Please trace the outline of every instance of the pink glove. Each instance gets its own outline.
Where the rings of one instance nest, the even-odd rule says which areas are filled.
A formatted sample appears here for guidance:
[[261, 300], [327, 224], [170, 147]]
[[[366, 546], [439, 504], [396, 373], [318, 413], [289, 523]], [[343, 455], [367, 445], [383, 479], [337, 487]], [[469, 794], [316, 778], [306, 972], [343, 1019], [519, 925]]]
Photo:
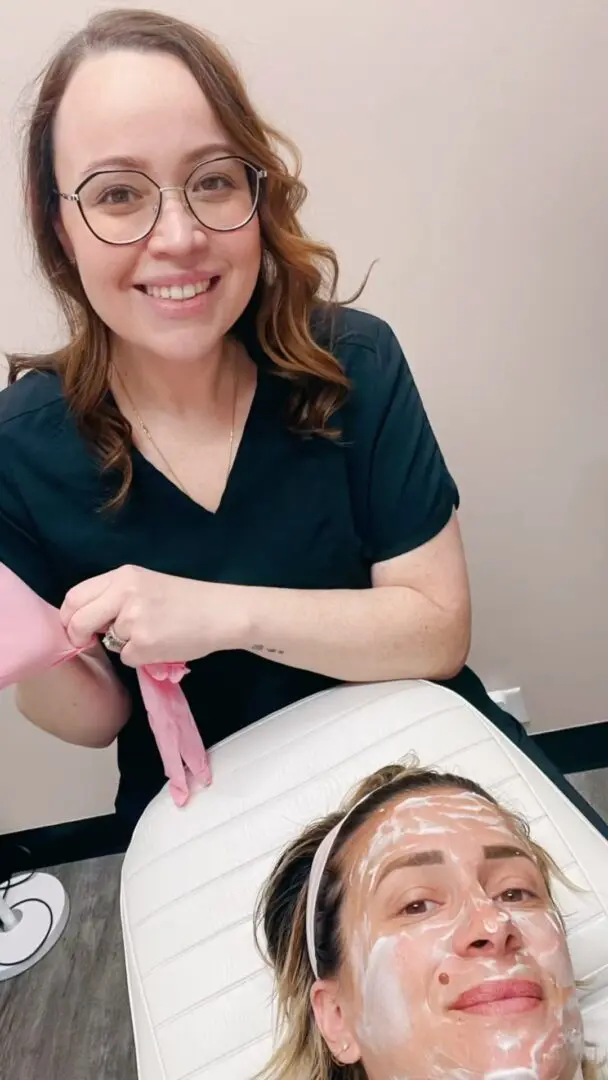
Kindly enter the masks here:
[[[0, 562], [0, 690], [38, 672], [55, 666], [77, 655], [91, 646], [96, 639], [83, 648], [73, 647], [61, 622], [58, 610], [41, 598], [10, 569]], [[207, 754], [187, 701], [179, 683], [188, 670], [183, 663], [147, 665], [137, 669], [142, 696], [163, 763], [173, 798], [178, 806], [184, 806], [189, 796], [187, 773], [207, 784], [211, 783], [211, 773]]]

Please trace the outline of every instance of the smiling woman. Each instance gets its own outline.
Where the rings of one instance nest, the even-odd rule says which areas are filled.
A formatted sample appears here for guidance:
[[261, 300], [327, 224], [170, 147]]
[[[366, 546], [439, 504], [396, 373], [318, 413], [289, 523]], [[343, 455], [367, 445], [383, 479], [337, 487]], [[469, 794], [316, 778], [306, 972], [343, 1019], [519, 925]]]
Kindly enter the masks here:
[[474, 782], [448, 774], [396, 765], [373, 774], [358, 787], [341, 811], [309, 827], [283, 854], [260, 897], [257, 920], [276, 979], [282, 1025], [282, 1041], [266, 1072], [266, 1080], [449, 1080], [507, 1080], [572, 1080], [581, 1068], [586, 1078], [600, 1077], [597, 1063], [584, 1058], [582, 1025], [564, 927], [551, 893], [551, 876], [560, 873], [543, 850], [531, 840], [526, 823], [503, 808]]
[[259, 116], [232, 61], [207, 34], [168, 15], [124, 8], [99, 14], [61, 47], [39, 79], [25, 146], [26, 203], [40, 265], [67, 320], [67, 342], [44, 356], [10, 356], [10, 386], [0, 394], [0, 560], [57, 609], [75, 648], [98, 638], [94, 649], [18, 686], [18, 706], [31, 721], [69, 741], [103, 747], [117, 738], [120, 778], [117, 809], [131, 826], [163, 784], [163, 770], [133, 669], [153, 663], [184, 662], [190, 670], [182, 685], [207, 747], [278, 709], [338, 683], [409, 678], [447, 680], [533, 755], [520, 727], [492, 702], [465, 663], [470, 641], [470, 593], [457, 516], [458, 497], [397, 338], [384, 321], [339, 302], [337, 257], [331, 248], [306, 236], [297, 214], [306, 196], [295, 148]]

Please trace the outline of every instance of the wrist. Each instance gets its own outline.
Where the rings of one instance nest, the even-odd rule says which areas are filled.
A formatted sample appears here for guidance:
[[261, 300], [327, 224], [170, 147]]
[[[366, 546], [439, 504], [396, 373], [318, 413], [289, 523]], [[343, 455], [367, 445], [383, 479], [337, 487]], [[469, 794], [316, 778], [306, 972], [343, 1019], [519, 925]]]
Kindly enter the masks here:
[[287, 599], [287, 590], [257, 586], [246, 586], [239, 590], [241, 594], [234, 608], [237, 613], [237, 622], [235, 634], [236, 642], [231, 648], [241, 649], [279, 661], [285, 654], [285, 606]]
[[255, 587], [236, 585], [219, 584], [216, 603], [224, 611], [224, 632], [218, 649], [225, 650], [246, 650], [250, 648], [254, 631], [254, 603], [256, 591]]

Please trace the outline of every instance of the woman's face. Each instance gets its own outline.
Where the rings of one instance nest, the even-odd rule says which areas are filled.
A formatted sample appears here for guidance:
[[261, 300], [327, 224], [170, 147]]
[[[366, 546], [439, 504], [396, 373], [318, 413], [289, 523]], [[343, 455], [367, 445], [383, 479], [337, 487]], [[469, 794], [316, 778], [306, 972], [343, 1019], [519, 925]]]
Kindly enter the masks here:
[[[96, 238], [86, 225], [76, 203], [60, 200], [60, 216], [56, 227], [68, 255], [74, 257], [88, 300], [122, 347], [177, 363], [197, 362], [215, 348], [245, 309], [258, 277], [261, 255], [260, 229], [257, 215], [240, 230], [222, 233], [206, 230], [192, 215], [179, 191], [164, 194], [162, 214], [150, 236], [128, 246], [112, 246]], [[167, 54], [116, 51], [86, 59], [73, 75], [59, 107], [54, 130], [55, 167], [58, 189], [71, 194], [87, 176], [99, 169], [137, 169], [145, 172], [162, 187], [183, 185], [197, 163], [239, 150], [231, 145], [195, 79], [182, 63]], [[148, 295], [146, 288], [199, 282], [210, 289], [184, 301]]]
[[463, 791], [435, 790], [399, 798], [375, 812], [345, 847], [343, 857], [345, 896], [342, 912], [343, 965], [338, 979], [315, 984], [313, 1004], [318, 1023], [333, 1051], [344, 1062], [361, 1059], [371, 1080], [429, 1080], [452, 1077], [462, 1080], [571, 1080], [582, 1056], [581, 1021], [564, 933], [531, 850], [516, 836], [503, 816], [484, 799]]

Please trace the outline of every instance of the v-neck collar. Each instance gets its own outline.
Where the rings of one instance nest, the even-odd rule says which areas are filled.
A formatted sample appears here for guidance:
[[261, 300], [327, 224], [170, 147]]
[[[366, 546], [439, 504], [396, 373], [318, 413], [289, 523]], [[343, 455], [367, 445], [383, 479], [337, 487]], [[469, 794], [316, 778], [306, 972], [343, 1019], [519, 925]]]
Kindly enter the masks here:
[[188, 504], [195, 510], [209, 518], [216, 518], [226, 509], [226, 504], [230, 502], [233, 489], [239, 485], [239, 477], [243, 468], [243, 460], [247, 455], [247, 446], [253, 432], [257, 427], [261, 404], [261, 400], [265, 395], [269, 377], [256, 362], [257, 375], [255, 388], [236, 453], [219, 504], [215, 510], [211, 510], [194, 499], [163, 472], [133, 444], [132, 457], [135, 474], [145, 475], [179, 500]]

